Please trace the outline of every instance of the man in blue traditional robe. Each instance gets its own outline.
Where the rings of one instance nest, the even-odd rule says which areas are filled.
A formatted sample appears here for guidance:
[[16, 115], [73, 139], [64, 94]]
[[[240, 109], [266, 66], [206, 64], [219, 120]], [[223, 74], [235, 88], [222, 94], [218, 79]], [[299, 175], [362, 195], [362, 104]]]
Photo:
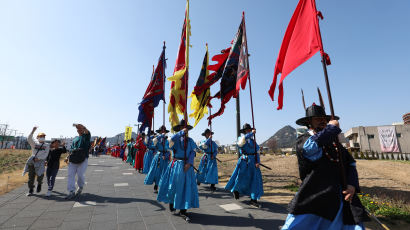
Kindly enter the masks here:
[[216, 190], [215, 184], [218, 184], [218, 168], [216, 158], [218, 151], [218, 146], [212, 139], [213, 133], [210, 129], [206, 129], [202, 134], [206, 139], [202, 141], [199, 147], [204, 153], [201, 159], [200, 163], [198, 167], [198, 171], [196, 175], [197, 179], [197, 184], [199, 185], [202, 183], [207, 184], [211, 184], [210, 188], [212, 192]]
[[263, 188], [262, 175], [259, 166], [260, 160], [260, 156], [258, 151], [259, 147], [255, 142], [253, 137], [256, 132], [249, 124], [245, 124], [240, 131], [245, 134], [238, 138], [238, 144], [240, 157], [238, 161], [237, 165], [230, 179], [225, 187], [226, 190], [230, 190], [234, 195], [234, 199], [239, 199], [240, 194], [248, 195], [251, 199], [249, 204], [256, 207], [260, 207], [258, 201], [263, 194]]
[[356, 194], [360, 191], [359, 183], [355, 160], [338, 141], [338, 136], [341, 132], [337, 116], [332, 117], [326, 114], [324, 108], [314, 104], [306, 109], [306, 116], [296, 121], [296, 124], [309, 127], [309, 131], [297, 138], [296, 149], [299, 168], [299, 172], [302, 183], [298, 191], [289, 205], [290, 212], [282, 229], [309, 229], [320, 230], [328, 229], [359, 230], [364, 229], [362, 222], [368, 220], [368, 217], [363, 206]]
[[174, 212], [176, 208], [180, 210], [180, 215], [188, 221], [190, 219], [187, 215], [187, 209], [195, 208], [199, 208], [199, 201], [198, 192], [193, 164], [196, 153], [197, 146], [192, 138], [188, 137], [188, 130], [192, 129], [192, 126], [185, 124], [185, 120], [181, 120], [180, 124], [173, 127], [176, 134], [172, 136], [169, 145], [173, 152], [173, 160], [169, 164], [165, 172], [160, 181], [157, 200], [169, 204], [170, 211]]

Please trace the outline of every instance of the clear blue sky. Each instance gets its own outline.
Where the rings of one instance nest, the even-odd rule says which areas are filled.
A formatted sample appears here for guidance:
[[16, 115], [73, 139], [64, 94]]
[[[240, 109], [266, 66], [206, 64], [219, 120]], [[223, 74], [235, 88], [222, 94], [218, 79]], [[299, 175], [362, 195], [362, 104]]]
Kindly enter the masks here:
[[[0, 1], [0, 92], [1, 104], [0, 123], [6, 123], [27, 135], [35, 123], [49, 137], [74, 136], [73, 122], [80, 122], [87, 126], [93, 135], [111, 136], [124, 131], [126, 125], [136, 123], [139, 103], [148, 84], [152, 70], [152, 65], [156, 64], [162, 48], [162, 41], [167, 41], [166, 55], [168, 59], [167, 76], [171, 76], [175, 62], [185, 10], [185, 0], [136, 1], [132, 0], [67, 0], [7, 1]], [[329, 1], [317, 0], [317, 7], [326, 19], [320, 22], [325, 50], [331, 57], [332, 65], [328, 68], [336, 113], [341, 117], [341, 124], [344, 131], [359, 125], [384, 125], [399, 121], [404, 113], [409, 112], [410, 84], [410, 0], [385, 1], [364, 0]], [[289, 75], [284, 83], [285, 94], [283, 111], [276, 111], [277, 102], [272, 102], [267, 94], [272, 78], [275, 63], [285, 30], [298, 1], [294, 0], [225, 1], [215, 0], [200, 1], [192, 0], [190, 13], [192, 30], [190, 57], [190, 90], [192, 90], [198, 76], [207, 42], [211, 57], [229, 45], [239, 26], [242, 11], [246, 11], [246, 19], [258, 143], [264, 141], [280, 128], [289, 124], [296, 128], [295, 120], [304, 116], [299, 89], [304, 88], [307, 105], [317, 101], [316, 86], [320, 87], [326, 100], [326, 93], [321, 63], [318, 54]], [[222, 117], [214, 119], [215, 138], [222, 143], [232, 143], [235, 139], [235, 104], [232, 99]], [[241, 94], [242, 123], [251, 121], [248, 86]], [[192, 137], [199, 141], [207, 123], [204, 118], [192, 132]], [[219, 83], [211, 88], [213, 94], [219, 89]], [[155, 111], [162, 116], [162, 105]], [[220, 105], [213, 101], [215, 111]], [[170, 85], [167, 81], [167, 101]], [[157, 118], [155, 122], [156, 128], [160, 122]]]

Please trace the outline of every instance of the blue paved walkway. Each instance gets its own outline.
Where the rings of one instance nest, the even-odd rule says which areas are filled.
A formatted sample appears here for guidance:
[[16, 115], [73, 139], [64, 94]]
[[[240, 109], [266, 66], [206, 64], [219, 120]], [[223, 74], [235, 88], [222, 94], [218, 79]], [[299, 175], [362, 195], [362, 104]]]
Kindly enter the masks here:
[[45, 197], [43, 190], [39, 195], [29, 197], [24, 196], [28, 189], [26, 185], [0, 197], [0, 229], [122, 229], [157, 229], [161, 230], [172, 229], [176, 230], [185, 229], [278, 229], [283, 223], [287, 213], [284, 207], [267, 202], [261, 202], [263, 208], [257, 209], [247, 205], [247, 197], [242, 198], [238, 201], [234, 201], [231, 194], [219, 188], [212, 195], [205, 186], [199, 186], [200, 208], [190, 210], [191, 223], [186, 223], [181, 217], [173, 215], [168, 211], [167, 206], [156, 201], [156, 195], [152, 192], [153, 186], [144, 186], [143, 181], [145, 176], [138, 173], [128, 165], [124, 164], [120, 159], [116, 159], [109, 156], [90, 158], [86, 176], [87, 184], [82, 195], [78, 201], [67, 201], [63, 199], [66, 193], [67, 170], [59, 170], [53, 195], [49, 198]]

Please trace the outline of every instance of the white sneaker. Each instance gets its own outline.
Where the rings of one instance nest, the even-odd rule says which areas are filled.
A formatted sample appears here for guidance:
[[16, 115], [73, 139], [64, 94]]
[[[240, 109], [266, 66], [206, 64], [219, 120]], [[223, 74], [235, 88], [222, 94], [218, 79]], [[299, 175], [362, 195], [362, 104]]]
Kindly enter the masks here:
[[69, 193], [65, 198], [66, 200], [71, 199], [75, 196], [75, 195], [74, 191], [70, 191]]
[[46, 194], [46, 198], [47, 197], [51, 196], [52, 191], [48, 190]]
[[76, 195], [76, 196], [81, 194], [83, 189], [82, 187], [78, 187], [75, 195]]

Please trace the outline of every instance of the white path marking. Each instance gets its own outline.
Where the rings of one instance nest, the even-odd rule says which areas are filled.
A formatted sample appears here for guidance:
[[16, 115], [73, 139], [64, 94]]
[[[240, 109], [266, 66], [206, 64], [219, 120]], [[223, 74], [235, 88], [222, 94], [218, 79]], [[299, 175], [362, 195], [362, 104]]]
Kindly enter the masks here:
[[65, 179], [65, 177], [56, 177], [56, 180], [61, 180]]
[[129, 186], [128, 183], [116, 183], [115, 182], [114, 187], [118, 187]]
[[230, 211], [242, 209], [244, 208], [239, 205], [234, 203], [229, 203], [231, 204], [220, 205], [218, 205], [226, 211]]
[[133, 175], [133, 173], [121, 173], [124, 175]]
[[80, 202], [75, 202], [73, 206], [73, 208], [79, 207], [94, 206], [96, 205], [96, 202], [92, 201], [82, 201]]

